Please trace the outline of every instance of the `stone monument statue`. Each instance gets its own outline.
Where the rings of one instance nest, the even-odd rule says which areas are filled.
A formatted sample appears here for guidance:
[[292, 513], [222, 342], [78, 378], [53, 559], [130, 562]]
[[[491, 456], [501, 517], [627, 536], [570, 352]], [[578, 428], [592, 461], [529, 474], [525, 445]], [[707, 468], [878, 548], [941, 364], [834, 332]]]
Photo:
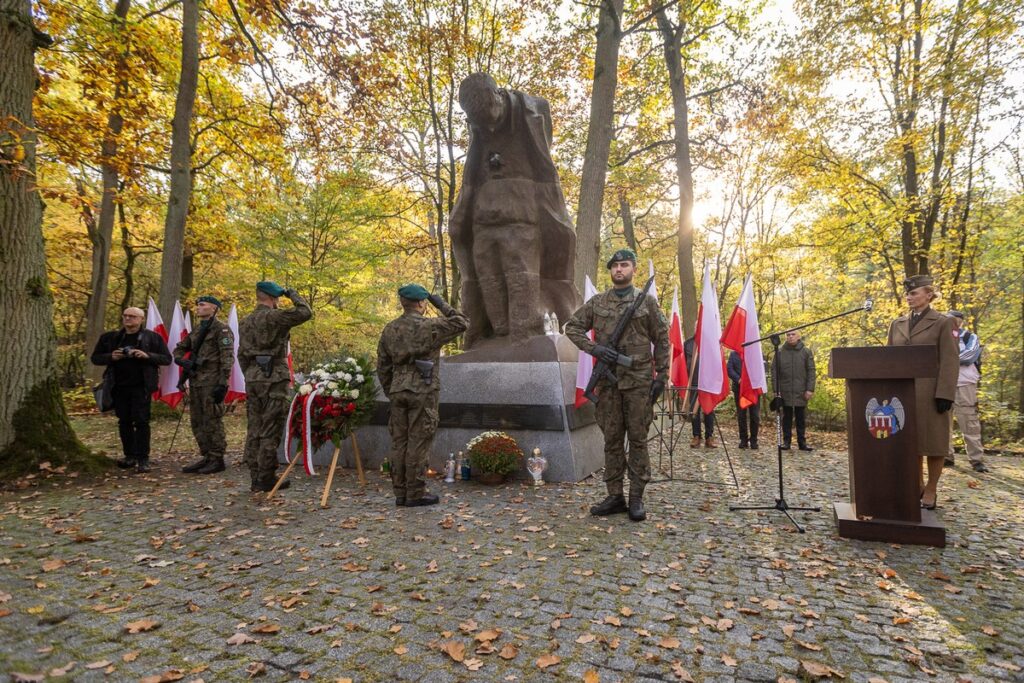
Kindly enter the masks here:
[[459, 102], [469, 121], [470, 139], [461, 190], [448, 223], [454, 255], [462, 277], [462, 308], [471, 321], [463, 342], [467, 351], [482, 344], [515, 344], [545, 333], [544, 314], [550, 311], [565, 322], [581, 301], [574, 283], [575, 235], [550, 152], [552, 125], [548, 101], [518, 91], [499, 88], [493, 78], [482, 72], [465, 77], [459, 87]]

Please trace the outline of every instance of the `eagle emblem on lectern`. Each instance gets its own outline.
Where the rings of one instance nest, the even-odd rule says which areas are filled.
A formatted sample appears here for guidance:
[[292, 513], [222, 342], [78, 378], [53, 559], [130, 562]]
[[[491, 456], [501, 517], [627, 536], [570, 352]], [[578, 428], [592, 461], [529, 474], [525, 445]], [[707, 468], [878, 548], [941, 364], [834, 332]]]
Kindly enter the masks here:
[[897, 433], [905, 426], [905, 409], [899, 398], [894, 397], [880, 402], [875, 398], [871, 398], [866, 407], [865, 413], [868, 429], [872, 436], [879, 439], [884, 439]]

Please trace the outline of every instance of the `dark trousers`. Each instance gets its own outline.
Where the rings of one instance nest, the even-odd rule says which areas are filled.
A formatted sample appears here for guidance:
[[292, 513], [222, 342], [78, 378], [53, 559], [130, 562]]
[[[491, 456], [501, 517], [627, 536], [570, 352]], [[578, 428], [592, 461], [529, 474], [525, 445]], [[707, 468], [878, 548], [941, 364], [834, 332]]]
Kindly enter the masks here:
[[807, 445], [806, 438], [806, 406], [783, 406], [782, 425], [783, 444], [787, 446], [791, 444], [792, 436], [793, 418], [795, 413], [796, 428], [798, 445], [803, 446]]
[[759, 403], [750, 406], [746, 408], [741, 408], [739, 402], [740, 397], [738, 385], [734, 384], [732, 386], [737, 417], [739, 435], [741, 443], [756, 443], [758, 438], [760, 421]]
[[150, 452], [151, 393], [143, 385], [129, 386], [115, 386], [112, 392], [115, 413], [118, 419], [119, 433], [125, 458], [129, 460], [148, 461]]

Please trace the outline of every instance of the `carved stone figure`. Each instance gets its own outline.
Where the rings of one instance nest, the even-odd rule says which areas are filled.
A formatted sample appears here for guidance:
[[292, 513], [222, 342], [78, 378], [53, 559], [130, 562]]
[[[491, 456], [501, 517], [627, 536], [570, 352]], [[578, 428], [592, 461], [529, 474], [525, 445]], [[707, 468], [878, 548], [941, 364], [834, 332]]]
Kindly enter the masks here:
[[449, 220], [450, 241], [462, 276], [462, 308], [471, 321], [464, 341], [467, 350], [491, 338], [498, 344], [516, 343], [544, 333], [543, 313], [554, 312], [559, 320], [566, 320], [581, 301], [574, 284], [575, 235], [550, 152], [552, 125], [548, 101], [518, 91], [501, 89], [488, 74], [475, 73], [461, 81], [458, 98], [470, 125], [470, 139], [461, 191]]

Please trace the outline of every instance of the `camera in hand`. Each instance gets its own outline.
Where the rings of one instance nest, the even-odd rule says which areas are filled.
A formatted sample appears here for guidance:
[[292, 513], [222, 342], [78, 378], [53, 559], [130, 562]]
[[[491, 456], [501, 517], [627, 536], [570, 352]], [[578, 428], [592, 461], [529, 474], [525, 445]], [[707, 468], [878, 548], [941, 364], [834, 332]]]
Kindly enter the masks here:
[[129, 345], [125, 345], [118, 349], [121, 353], [125, 355], [129, 355], [131, 351], [135, 350], [136, 347]]

